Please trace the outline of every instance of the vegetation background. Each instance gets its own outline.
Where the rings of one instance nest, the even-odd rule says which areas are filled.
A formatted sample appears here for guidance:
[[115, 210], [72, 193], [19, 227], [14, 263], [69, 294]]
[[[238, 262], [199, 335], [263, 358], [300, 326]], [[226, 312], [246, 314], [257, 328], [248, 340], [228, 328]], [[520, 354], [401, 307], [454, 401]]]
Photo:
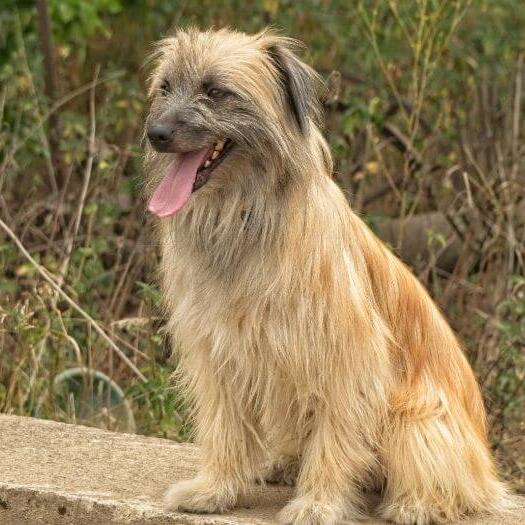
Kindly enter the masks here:
[[172, 371], [155, 281], [157, 250], [152, 243], [140, 193], [142, 123], [146, 105], [144, 84], [149, 70], [143, 65], [153, 42], [178, 25], [229, 26], [254, 33], [270, 23], [306, 43], [305, 58], [327, 79], [326, 130], [336, 161], [336, 177], [353, 206], [412, 267], [461, 336], [481, 384], [489, 411], [492, 442], [505, 474], [515, 487], [525, 491], [525, 243], [525, 107], [524, 94], [525, 8], [522, 0], [270, 0], [255, 2], [235, 0], [176, 1], [162, 0], [2, 0], [0, 7], [0, 412], [39, 416], [185, 440], [191, 438], [183, 401], [168, 380]]

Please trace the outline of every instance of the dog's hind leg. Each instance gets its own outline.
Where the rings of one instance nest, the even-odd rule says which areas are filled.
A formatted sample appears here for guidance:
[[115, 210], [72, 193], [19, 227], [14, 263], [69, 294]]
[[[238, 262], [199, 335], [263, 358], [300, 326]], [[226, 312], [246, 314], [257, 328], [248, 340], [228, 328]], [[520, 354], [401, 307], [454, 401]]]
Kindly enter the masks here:
[[301, 460], [301, 456], [300, 452], [302, 447], [300, 440], [291, 436], [289, 432], [285, 432], [277, 438], [273, 437], [274, 445], [270, 447], [270, 459], [263, 467], [261, 478], [267, 483], [272, 484], [281, 484], [291, 486], [295, 486], [299, 473]]
[[384, 468], [387, 479], [379, 514], [383, 518], [399, 524], [422, 525], [453, 522], [466, 515], [477, 512], [497, 512], [503, 508], [506, 500], [506, 488], [497, 480], [491, 458], [481, 431], [475, 428], [468, 413], [452, 414], [446, 407], [441, 410], [429, 411], [425, 415], [422, 410], [419, 419], [414, 414], [398, 413], [393, 415], [391, 426], [385, 437], [384, 454]]
[[298, 456], [284, 455], [280, 455], [273, 458], [265, 467], [263, 471], [263, 478], [267, 483], [274, 484], [280, 484], [294, 486], [298, 476], [300, 465], [300, 459]]

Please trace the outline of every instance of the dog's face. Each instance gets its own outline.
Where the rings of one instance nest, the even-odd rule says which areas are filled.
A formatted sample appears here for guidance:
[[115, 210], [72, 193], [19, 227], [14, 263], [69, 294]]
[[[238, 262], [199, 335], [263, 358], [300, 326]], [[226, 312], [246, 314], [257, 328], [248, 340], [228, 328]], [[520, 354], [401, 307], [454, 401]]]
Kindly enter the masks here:
[[[269, 162], [269, 155], [277, 156], [291, 154], [293, 140], [303, 140], [317, 114], [316, 85], [318, 76], [291, 52], [291, 41], [268, 32], [253, 36], [224, 30], [201, 32], [190, 30], [178, 32], [175, 37], [164, 40], [159, 44], [156, 65], [150, 85], [151, 108], [146, 123], [146, 134], [154, 150], [159, 154], [173, 157], [169, 172], [160, 184], [150, 203], [150, 210], [160, 216], [171, 216], [184, 206], [191, 194], [213, 178], [226, 174], [236, 160], [247, 158], [259, 163]], [[220, 179], [227, 183], [227, 176]]]

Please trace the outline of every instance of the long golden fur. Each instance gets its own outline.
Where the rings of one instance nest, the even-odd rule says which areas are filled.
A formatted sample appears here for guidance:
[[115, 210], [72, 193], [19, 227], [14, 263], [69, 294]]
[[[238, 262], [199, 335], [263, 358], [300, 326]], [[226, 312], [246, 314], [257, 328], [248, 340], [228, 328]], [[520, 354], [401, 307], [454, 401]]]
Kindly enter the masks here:
[[[318, 127], [317, 75], [293, 54], [294, 42], [267, 30], [254, 36], [227, 30], [200, 32], [191, 28], [159, 43], [150, 91], [152, 106], [149, 123], [177, 107], [194, 125], [207, 131], [202, 135], [183, 134], [178, 151], [190, 150], [197, 143], [229, 137], [236, 147], [177, 215], [157, 221], [162, 251], [162, 286], [174, 348], [179, 349], [181, 381], [195, 407], [196, 438], [202, 449], [202, 471], [196, 479], [175, 484], [166, 495], [166, 507], [192, 512], [221, 512], [235, 505], [237, 496], [264, 474], [264, 465], [274, 462], [266, 476], [288, 482], [294, 465], [299, 465], [295, 498], [278, 514], [281, 524], [333, 524], [363, 515], [363, 489], [380, 490], [382, 499], [377, 515], [401, 524], [445, 523], [475, 512], [499, 513], [510, 499], [498, 478], [487, 444], [484, 406], [476, 380], [453, 332], [420, 283], [351, 210], [343, 194], [331, 177], [331, 155]], [[175, 154], [157, 153], [148, 145], [146, 160], [149, 195]], [[215, 105], [199, 94], [201, 81], [211, 74], [236, 95]], [[158, 93], [167, 80], [173, 91], [167, 96]]]

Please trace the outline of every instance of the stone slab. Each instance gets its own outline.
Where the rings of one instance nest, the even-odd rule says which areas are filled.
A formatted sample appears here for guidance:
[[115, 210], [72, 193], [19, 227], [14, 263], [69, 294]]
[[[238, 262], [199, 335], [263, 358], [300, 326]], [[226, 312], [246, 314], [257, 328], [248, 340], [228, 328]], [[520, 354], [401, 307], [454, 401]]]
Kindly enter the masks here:
[[[106, 431], [97, 429], [30, 418], [0, 415], [0, 524], [5, 525], [169, 525], [176, 524], [199, 525], [263, 525], [275, 523], [275, 515], [292, 495], [292, 490], [287, 487], [270, 486], [266, 487], [254, 486], [253, 491], [240, 502], [240, 506], [227, 515], [195, 515], [164, 512], [161, 505], [162, 496], [172, 481], [191, 478], [196, 472], [198, 447], [161, 439]], [[525, 523], [525, 512], [522, 520], [469, 520], [469, 524], [499, 525]], [[380, 523], [373, 519], [367, 523]]]

